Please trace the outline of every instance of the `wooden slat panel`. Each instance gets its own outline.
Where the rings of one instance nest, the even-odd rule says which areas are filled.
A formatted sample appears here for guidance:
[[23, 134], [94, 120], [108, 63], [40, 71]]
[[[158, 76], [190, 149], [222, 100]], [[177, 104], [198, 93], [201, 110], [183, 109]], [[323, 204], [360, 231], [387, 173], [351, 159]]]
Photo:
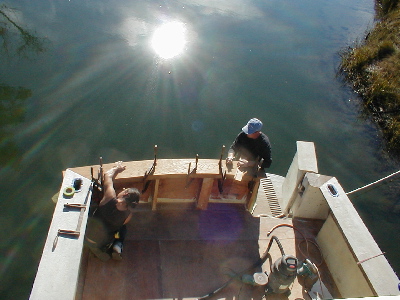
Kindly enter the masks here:
[[[239, 180], [234, 179], [237, 170], [234, 163], [232, 168], [226, 169], [226, 175], [223, 185], [223, 191], [221, 195], [218, 183], [222, 178], [219, 166], [219, 160], [213, 159], [199, 159], [197, 165], [196, 171], [188, 177], [188, 172], [194, 169], [188, 165], [195, 166], [195, 159], [160, 159], [157, 163], [153, 174], [146, 176], [146, 181], [151, 183], [141, 197], [141, 202], [148, 202], [153, 198], [152, 210], [156, 209], [158, 200], [165, 202], [194, 202], [198, 199], [197, 208], [206, 209], [209, 200], [225, 202], [240, 203], [248, 201], [248, 182], [254, 178], [248, 174], [249, 170], [243, 173], [243, 177]], [[117, 193], [123, 189], [121, 188], [136, 187], [140, 191], [144, 190], [145, 183], [144, 178], [145, 172], [149, 170], [153, 164], [154, 160], [148, 160], [144, 161], [139, 161], [123, 162], [127, 169], [117, 175], [114, 183]], [[90, 177], [90, 166], [71, 169], [85, 177]], [[105, 164], [103, 168], [105, 172], [114, 166], [114, 164]], [[156, 192], [156, 197], [151, 197], [155, 190], [155, 180], [159, 180]], [[93, 168], [96, 175], [98, 166]], [[201, 188], [201, 199], [198, 200]]]
[[246, 196], [248, 192], [248, 181], [237, 181], [232, 178], [227, 178], [223, 183], [223, 192], [221, 195], [218, 186], [218, 180], [215, 180], [214, 184], [212, 189], [210, 198], [215, 199], [227, 199], [240, 200]]
[[190, 185], [186, 188], [186, 177], [181, 178], [177, 178], [161, 179], [159, 185], [158, 198], [166, 198], [179, 200], [180, 199], [191, 199], [195, 200], [197, 198], [199, 187], [200, 182], [201, 184], [201, 179], [194, 179]]

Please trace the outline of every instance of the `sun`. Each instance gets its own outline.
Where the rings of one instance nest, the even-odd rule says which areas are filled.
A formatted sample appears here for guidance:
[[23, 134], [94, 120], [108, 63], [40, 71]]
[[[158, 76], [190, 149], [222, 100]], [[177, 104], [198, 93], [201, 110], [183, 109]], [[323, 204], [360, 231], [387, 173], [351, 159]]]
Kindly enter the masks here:
[[185, 34], [186, 32], [184, 24], [180, 22], [175, 21], [173, 22], [165, 23], [156, 29], [152, 38], [151, 43], [153, 49], [160, 57], [164, 59], [168, 59], [176, 56], [182, 53], [184, 49], [186, 43], [186, 39]]

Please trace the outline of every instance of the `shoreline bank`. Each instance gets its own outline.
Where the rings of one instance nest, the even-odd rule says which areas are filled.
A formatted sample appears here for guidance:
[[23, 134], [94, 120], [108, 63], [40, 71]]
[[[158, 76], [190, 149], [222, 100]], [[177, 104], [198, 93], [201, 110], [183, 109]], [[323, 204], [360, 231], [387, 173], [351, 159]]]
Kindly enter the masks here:
[[398, 0], [376, 0], [376, 22], [374, 27], [366, 33], [365, 38], [350, 46], [341, 53], [342, 60], [339, 70], [345, 81], [352, 86], [355, 92], [359, 95], [363, 102], [363, 113], [372, 120], [379, 127], [382, 132], [386, 150], [390, 154], [400, 158], [400, 9]]

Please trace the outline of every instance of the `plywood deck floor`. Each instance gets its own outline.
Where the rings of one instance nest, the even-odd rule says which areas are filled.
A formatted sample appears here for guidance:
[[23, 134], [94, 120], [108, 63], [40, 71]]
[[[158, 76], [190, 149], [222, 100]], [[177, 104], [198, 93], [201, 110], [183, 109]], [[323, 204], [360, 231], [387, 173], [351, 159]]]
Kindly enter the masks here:
[[[272, 234], [278, 237], [286, 254], [292, 254], [302, 260], [306, 251], [313, 262], [318, 263], [321, 259], [318, 249], [310, 243], [308, 249], [305, 245], [303, 235], [308, 239], [313, 240], [320, 227], [319, 221], [301, 221], [284, 220], [267, 217], [255, 218], [240, 205], [211, 205], [206, 211], [174, 209], [162, 209], [154, 212], [146, 208], [138, 209], [128, 228], [128, 234], [123, 253], [123, 260], [102, 262], [87, 251], [84, 257], [86, 263], [81, 282], [82, 293], [76, 297], [84, 300], [119, 299], [197, 299], [210, 293], [223, 285], [234, 276], [240, 273], [251, 274], [264, 270], [269, 273], [270, 261], [266, 261], [261, 267], [251, 268], [260, 258], [267, 248], [270, 238], [266, 233], [279, 224], [295, 225], [298, 230], [285, 226], [276, 228]], [[208, 299], [263, 299], [264, 287], [248, 285], [234, 278], [229, 285]], [[279, 295], [269, 295], [266, 299], [287, 299], [308, 298], [296, 279], [289, 296]], [[272, 263], [282, 256], [276, 243], [273, 243], [270, 252]], [[328, 288], [335, 290], [330, 284], [331, 280], [328, 273], [323, 279]]]

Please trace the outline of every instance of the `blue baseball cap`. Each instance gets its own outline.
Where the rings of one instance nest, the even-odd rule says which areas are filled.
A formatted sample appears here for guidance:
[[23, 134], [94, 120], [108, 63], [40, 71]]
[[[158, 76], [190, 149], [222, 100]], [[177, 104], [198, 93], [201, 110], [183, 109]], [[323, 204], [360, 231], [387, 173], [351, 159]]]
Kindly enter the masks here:
[[255, 118], [253, 118], [248, 121], [248, 122], [242, 129], [242, 131], [246, 134], [252, 134], [256, 132], [261, 130], [263, 124], [262, 123], [259, 119]]

